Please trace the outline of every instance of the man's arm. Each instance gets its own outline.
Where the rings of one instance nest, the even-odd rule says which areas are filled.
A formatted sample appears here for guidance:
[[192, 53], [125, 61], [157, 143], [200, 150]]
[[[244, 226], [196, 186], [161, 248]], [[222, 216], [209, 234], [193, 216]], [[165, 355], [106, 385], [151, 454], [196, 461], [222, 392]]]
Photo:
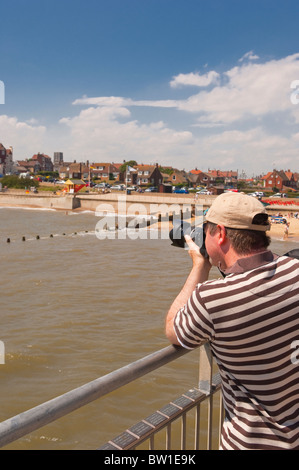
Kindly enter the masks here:
[[175, 316], [179, 309], [183, 307], [187, 302], [195, 288], [197, 284], [206, 281], [208, 278], [211, 267], [211, 265], [208, 259], [203, 257], [200, 253], [199, 248], [192, 240], [189, 236], [186, 236], [186, 241], [189, 247], [189, 254], [193, 263], [191, 271], [182, 289], [172, 304], [166, 317], [166, 322], [165, 329], [166, 335], [170, 342], [177, 345], [179, 344], [173, 326], [173, 321]]

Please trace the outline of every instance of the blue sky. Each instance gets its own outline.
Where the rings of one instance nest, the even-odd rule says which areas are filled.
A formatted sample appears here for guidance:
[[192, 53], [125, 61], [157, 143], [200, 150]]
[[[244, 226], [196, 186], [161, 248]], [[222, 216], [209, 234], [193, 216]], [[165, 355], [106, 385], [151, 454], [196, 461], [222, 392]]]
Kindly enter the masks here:
[[197, 167], [205, 172], [209, 168], [244, 170], [249, 177], [275, 168], [299, 171], [299, 106], [296, 94], [290, 99], [299, 87], [299, 33], [298, 22], [299, 6], [297, 1], [237, 0], [77, 0], [11, 0], [1, 5], [0, 52], [0, 80], [5, 84], [5, 103], [0, 105], [0, 143], [14, 148], [14, 160], [28, 158], [38, 151], [53, 156], [54, 151], [63, 151], [65, 160], [112, 162], [134, 159], [141, 163], [158, 163], [188, 170]]

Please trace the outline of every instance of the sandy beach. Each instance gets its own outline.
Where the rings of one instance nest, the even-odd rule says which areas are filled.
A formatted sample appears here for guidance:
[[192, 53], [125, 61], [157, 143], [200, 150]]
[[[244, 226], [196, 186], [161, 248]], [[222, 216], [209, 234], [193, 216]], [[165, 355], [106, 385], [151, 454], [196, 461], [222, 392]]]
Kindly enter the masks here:
[[[268, 234], [271, 238], [277, 240], [282, 240], [280, 241], [286, 240], [299, 243], [299, 219], [283, 214], [289, 224], [288, 234], [286, 237], [285, 233], [285, 224], [278, 223], [272, 223], [271, 228]], [[150, 228], [167, 230], [172, 228], [172, 222], [160, 222], [156, 224], [153, 224]], [[191, 222], [192, 225], [192, 219]]]
[[284, 215], [284, 216], [289, 224], [289, 231], [288, 236], [284, 239], [285, 224], [278, 224], [272, 223], [271, 228], [269, 232], [269, 235], [273, 238], [280, 240], [282, 240], [297, 241], [299, 244], [299, 219], [292, 217], [288, 215]]

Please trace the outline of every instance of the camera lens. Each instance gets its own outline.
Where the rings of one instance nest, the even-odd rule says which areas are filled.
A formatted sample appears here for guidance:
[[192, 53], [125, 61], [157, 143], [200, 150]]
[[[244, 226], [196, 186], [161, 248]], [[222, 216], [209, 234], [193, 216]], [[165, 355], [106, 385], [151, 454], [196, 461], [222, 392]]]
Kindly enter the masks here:
[[173, 223], [173, 229], [170, 231], [169, 236], [172, 242], [172, 245], [178, 247], [184, 248], [185, 246], [185, 235], [188, 235], [187, 234], [191, 236], [191, 225], [188, 223], [181, 220], [174, 220]]
[[185, 239], [185, 235], [189, 235], [194, 242], [199, 246], [201, 254], [206, 257], [208, 257], [205, 247], [205, 235], [203, 225], [198, 226], [194, 228], [188, 223], [181, 220], [173, 220], [173, 229], [170, 231], [169, 236], [172, 242], [173, 246], [184, 248], [186, 244]]

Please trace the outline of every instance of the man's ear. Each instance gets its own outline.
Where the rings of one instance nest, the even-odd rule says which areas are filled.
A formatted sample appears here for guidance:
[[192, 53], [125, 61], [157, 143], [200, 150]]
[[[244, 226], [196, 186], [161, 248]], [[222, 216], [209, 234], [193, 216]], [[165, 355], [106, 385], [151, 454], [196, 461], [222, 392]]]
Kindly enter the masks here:
[[226, 234], [226, 229], [223, 224], [219, 224], [217, 225], [218, 233], [218, 244], [219, 246], [223, 244], [226, 240], [227, 239]]

